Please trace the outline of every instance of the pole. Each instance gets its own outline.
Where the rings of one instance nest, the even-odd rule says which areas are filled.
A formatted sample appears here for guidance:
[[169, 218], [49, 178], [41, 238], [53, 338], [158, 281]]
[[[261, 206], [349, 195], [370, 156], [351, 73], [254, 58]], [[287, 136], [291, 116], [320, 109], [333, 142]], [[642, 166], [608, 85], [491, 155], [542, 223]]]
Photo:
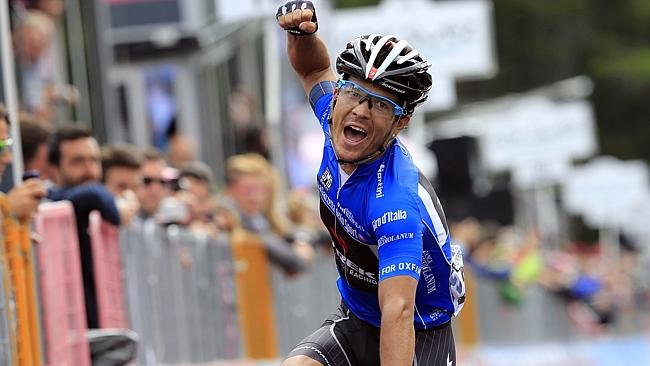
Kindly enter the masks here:
[[271, 148], [271, 159], [274, 165], [281, 174], [286, 174], [283, 138], [283, 125], [281, 119], [281, 69], [279, 53], [280, 43], [278, 37], [278, 28], [274, 20], [264, 20], [264, 68], [265, 88], [264, 92], [265, 96], [265, 118], [269, 128], [268, 132]]
[[11, 121], [10, 130], [14, 143], [12, 149], [13, 158], [12, 162], [14, 186], [18, 185], [22, 182], [23, 164], [22, 150], [19, 124], [17, 91], [14, 70], [13, 46], [11, 40], [11, 31], [9, 19], [9, 1], [0, 1], [0, 50], [2, 66], [2, 72], [3, 86], [6, 97], [6, 106], [10, 121]]

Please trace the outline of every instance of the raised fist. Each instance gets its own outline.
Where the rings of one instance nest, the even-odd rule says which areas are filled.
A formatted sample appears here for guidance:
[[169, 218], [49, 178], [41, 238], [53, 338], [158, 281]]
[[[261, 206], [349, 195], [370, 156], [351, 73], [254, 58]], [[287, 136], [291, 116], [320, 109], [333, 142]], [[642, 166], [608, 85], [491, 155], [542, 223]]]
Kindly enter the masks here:
[[279, 25], [288, 32], [295, 35], [308, 35], [313, 34], [318, 30], [318, 25], [315, 8], [311, 1], [293, 0], [286, 3], [278, 8], [276, 15]]

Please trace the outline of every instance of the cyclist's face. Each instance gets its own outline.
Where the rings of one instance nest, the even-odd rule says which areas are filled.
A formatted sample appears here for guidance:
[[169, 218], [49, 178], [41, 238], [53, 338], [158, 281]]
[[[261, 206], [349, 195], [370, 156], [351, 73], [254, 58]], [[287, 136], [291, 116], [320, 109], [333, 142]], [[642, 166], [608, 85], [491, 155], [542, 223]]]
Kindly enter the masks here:
[[[366, 95], [360, 90], [351, 90], [346, 87], [337, 89], [336, 100], [332, 117], [332, 140], [338, 158], [347, 161], [353, 161], [364, 158], [380, 149], [389, 137], [403, 128], [409, 121], [410, 116], [403, 116], [395, 123], [397, 117], [392, 113], [393, 109], [389, 102], [378, 98], [362, 98]], [[394, 102], [398, 101], [397, 97], [380, 87], [368, 82], [353, 77], [349, 80], [375, 95], [387, 98]], [[358, 93], [362, 93], [360, 99]]]

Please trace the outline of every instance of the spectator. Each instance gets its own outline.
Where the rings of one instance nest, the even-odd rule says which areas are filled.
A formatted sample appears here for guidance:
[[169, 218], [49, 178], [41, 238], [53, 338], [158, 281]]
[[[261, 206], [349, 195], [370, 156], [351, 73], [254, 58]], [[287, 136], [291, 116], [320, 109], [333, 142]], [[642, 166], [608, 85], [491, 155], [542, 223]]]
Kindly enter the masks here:
[[[10, 190], [6, 195], [0, 193], [0, 209], [2, 213], [3, 220], [3, 224], [6, 228], [7, 220], [17, 221], [19, 225], [26, 225], [36, 211], [41, 199], [47, 194], [45, 186], [40, 179], [36, 178], [22, 183]], [[12, 140], [9, 136], [9, 126], [8, 117], [3, 106], [0, 103], [0, 177], [12, 159], [11, 150]]]
[[144, 151], [140, 169], [140, 175], [143, 183], [138, 186], [136, 192], [140, 205], [140, 217], [147, 218], [153, 217], [158, 210], [163, 199], [170, 194], [167, 181], [164, 177], [164, 171], [168, 167], [161, 152], [152, 147]]
[[216, 236], [218, 231], [216, 221], [216, 215], [217, 203], [213, 195], [214, 178], [212, 170], [204, 163], [199, 161], [195, 161], [183, 166], [179, 174], [179, 185], [181, 189], [193, 195], [196, 200], [195, 215], [194, 219], [190, 227], [194, 230], [204, 232], [212, 236]]
[[176, 133], [169, 137], [167, 157], [170, 165], [176, 168], [180, 168], [187, 164], [192, 163], [196, 158], [196, 150], [195, 145], [187, 135]]
[[300, 272], [306, 268], [306, 264], [313, 259], [314, 251], [310, 244], [299, 240], [294, 240], [276, 207], [276, 200], [277, 178], [273, 169], [267, 161], [260, 155], [250, 153], [231, 157], [227, 162], [227, 183], [225, 204], [238, 214], [242, 228], [260, 236], [265, 247], [270, 261], [284, 269], [288, 273]]
[[141, 181], [140, 173], [141, 159], [139, 152], [134, 147], [124, 144], [112, 144], [102, 148], [102, 162], [103, 182], [107, 189], [116, 197], [120, 196], [126, 191], [131, 191], [135, 192]]
[[120, 225], [120, 215], [113, 196], [100, 182], [102, 168], [99, 145], [88, 129], [79, 125], [69, 125], [57, 129], [52, 136], [49, 148], [49, 162], [54, 169], [54, 180], [57, 186], [50, 189], [47, 197], [54, 201], [69, 200], [74, 208], [77, 225], [77, 232], [79, 239], [82, 273], [86, 306], [87, 323], [89, 328], [98, 328], [97, 300], [95, 290], [92, 254], [88, 229], [90, 211], [98, 210], [105, 221], [115, 225]]
[[25, 2], [27, 8], [32, 9], [37, 9], [45, 13], [49, 16], [56, 20], [62, 16], [65, 9], [65, 5], [63, 0], [29, 0]]
[[128, 225], [139, 211], [139, 204], [135, 192], [141, 182], [140, 171], [141, 158], [139, 153], [134, 147], [124, 144], [114, 144], [102, 148], [102, 160], [103, 182], [106, 187], [114, 196], [121, 216], [122, 225]]
[[54, 65], [47, 57], [52, 41], [52, 36], [55, 32], [55, 25], [51, 18], [39, 10], [30, 10], [24, 12], [14, 33], [14, 39], [18, 63], [21, 73], [21, 97], [25, 109], [46, 121], [50, 121], [52, 116], [50, 95], [49, 90], [53, 87]]
[[294, 237], [301, 239], [331, 252], [331, 239], [327, 230], [320, 219], [318, 208], [318, 197], [308, 190], [294, 190], [289, 193], [287, 201], [288, 216], [295, 233]]
[[21, 117], [20, 128], [22, 152], [25, 171], [37, 171], [42, 180], [47, 180], [49, 176], [48, 149], [47, 143], [52, 131], [48, 126], [37, 120], [26, 115]]

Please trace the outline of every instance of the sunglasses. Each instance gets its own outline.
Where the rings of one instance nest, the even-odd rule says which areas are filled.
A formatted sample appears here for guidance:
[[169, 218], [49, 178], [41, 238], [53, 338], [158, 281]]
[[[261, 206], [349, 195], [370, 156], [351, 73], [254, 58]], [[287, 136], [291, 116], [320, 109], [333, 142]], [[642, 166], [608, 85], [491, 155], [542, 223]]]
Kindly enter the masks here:
[[4, 153], [4, 152], [9, 150], [13, 145], [14, 141], [12, 138], [6, 138], [8, 139], [0, 140], [0, 153]]
[[154, 183], [157, 183], [161, 185], [165, 185], [169, 182], [166, 180], [161, 178], [157, 178], [145, 176], [146, 177], [143, 177], [142, 181], [145, 186], [148, 186]]
[[395, 116], [401, 116], [406, 114], [405, 109], [395, 102], [387, 97], [371, 92], [363, 87], [351, 81], [342, 79], [338, 81], [337, 86], [339, 89], [339, 100], [350, 105], [356, 105], [367, 101], [370, 112], [375, 115], [388, 118]]

